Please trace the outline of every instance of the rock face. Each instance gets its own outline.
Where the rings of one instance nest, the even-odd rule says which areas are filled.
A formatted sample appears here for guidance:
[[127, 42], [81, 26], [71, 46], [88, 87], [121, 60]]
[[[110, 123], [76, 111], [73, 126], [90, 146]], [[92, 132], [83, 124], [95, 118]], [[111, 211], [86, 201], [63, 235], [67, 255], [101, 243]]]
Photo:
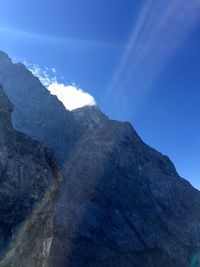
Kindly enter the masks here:
[[[199, 267], [200, 237], [200, 192], [192, 187], [189, 183], [178, 175], [174, 166], [167, 156], [165, 156], [151, 148], [143, 142], [129, 123], [110, 120], [96, 107], [86, 107], [70, 112], [64, 109], [61, 103], [51, 96], [48, 93], [36, 78], [20, 64], [13, 64], [6, 54], [0, 53], [0, 80], [15, 106], [13, 121], [16, 128], [35, 137], [55, 150], [57, 159], [62, 169], [63, 178], [60, 196], [57, 204], [55, 220], [53, 228], [53, 236], [48, 259], [48, 267], [87, 267], [179, 267]], [[13, 86], [17, 83], [16, 92]]]
[[[48, 256], [48, 252], [44, 242], [52, 238], [53, 221], [55, 206], [55, 200], [58, 190], [56, 186], [57, 179], [56, 174], [56, 170], [53, 164], [52, 156], [50, 151], [40, 145], [40, 143], [14, 130], [11, 121], [11, 114], [13, 106], [6, 96], [0, 85], [0, 257], [1, 255], [0, 267], [9, 266], [14, 267], [18, 266], [22, 267], [29, 266], [46, 266]], [[53, 171], [56, 177], [54, 179]], [[26, 253], [29, 248], [29, 254]], [[36, 254], [38, 258], [34, 258]]]
[[38, 78], [34, 77], [30, 71], [22, 64], [13, 64], [10, 58], [5, 53], [0, 51], [0, 82], [6, 92], [7, 95], [15, 107], [12, 116], [13, 126], [18, 130], [41, 141], [46, 146], [53, 149], [58, 160], [61, 162], [65, 161], [70, 150], [78, 137], [78, 133], [76, 124], [70, 112], [66, 110], [62, 103], [57, 100], [56, 96], [51, 95], [41, 83]]
[[90, 266], [101, 267], [99, 266], [141, 267], [145, 266], [166, 267], [189, 266], [192, 257], [198, 254], [200, 247], [200, 193], [196, 190], [186, 181], [179, 177], [173, 165], [168, 158], [143, 143], [130, 124], [110, 120], [95, 107], [86, 107], [74, 111], [73, 116], [79, 124], [83, 134], [65, 167], [67, 177], [64, 181], [63, 188], [59, 202], [55, 225], [55, 232], [49, 260], [49, 266]]

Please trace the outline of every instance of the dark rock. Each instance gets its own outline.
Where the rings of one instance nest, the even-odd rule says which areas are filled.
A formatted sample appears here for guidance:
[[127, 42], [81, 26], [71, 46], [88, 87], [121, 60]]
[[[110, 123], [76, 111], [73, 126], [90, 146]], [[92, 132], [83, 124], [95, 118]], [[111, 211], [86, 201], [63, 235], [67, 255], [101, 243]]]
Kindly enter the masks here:
[[76, 125], [70, 112], [66, 110], [62, 103], [58, 101], [56, 96], [51, 95], [47, 89], [41, 84], [38, 78], [33, 76], [31, 72], [22, 64], [13, 64], [10, 58], [4, 52], [0, 52], [0, 81], [7, 95], [14, 105], [14, 109], [12, 116], [13, 126], [18, 130], [42, 142], [47, 147], [54, 149], [55, 155], [60, 163], [65, 161], [70, 150], [77, 139], [79, 134], [77, 125]]
[[[45, 266], [48, 255], [44, 242], [52, 239], [53, 222], [55, 206], [55, 200], [58, 190], [56, 186], [58, 175], [54, 172], [55, 166], [51, 151], [42, 147], [40, 143], [30, 138], [25, 135], [14, 130], [11, 123], [11, 113], [13, 106], [3, 91], [0, 85], [0, 257], [1, 255], [0, 267], [6, 267]], [[29, 257], [23, 257], [27, 248], [29, 248]], [[38, 228], [38, 232], [31, 238], [31, 232]], [[32, 254], [37, 255], [37, 259], [31, 259]], [[37, 218], [37, 223], [32, 219]]]
[[110, 120], [96, 107], [89, 106], [69, 112], [53, 97], [45, 89], [35, 77], [22, 65], [13, 64], [6, 55], [0, 55], [0, 82], [4, 84], [5, 89], [15, 106], [13, 120], [16, 128], [42, 141], [46, 145], [50, 145], [56, 152], [57, 159], [62, 167], [63, 179], [60, 196], [57, 206], [53, 238], [48, 261], [48, 267], [75, 267], [79, 266], [96, 267], [130, 267], [186, 267], [191, 266], [199, 267], [200, 235], [200, 192], [192, 187], [187, 181], [179, 177], [173, 164], [168, 157], [154, 150], [143, 142], [129, 123]]
[[57, 210], [56, 221], [54, 227], [55, 231], [49, 261], [49, 266], [67, 266], [71, 267], [78, 266], [118, 266], [122, 267], [127, 266], [142, 267], [146, 266], [163, 267], [188, 267], [192, 257], [198, 253], [200, 248], [200, 241], [199, 237], [200, 231], [199, 225], [200, 219], [200, 193], [185, 180], [179, 177], [171, 161], [165, 156], [144, 144], [130, 124], [110, 120], [95, 107], [86, 107], [71, 112], [83, 131], [82, 137], [73, 152], [65, 167], [66, 178], [63, 183], [62, 191]]

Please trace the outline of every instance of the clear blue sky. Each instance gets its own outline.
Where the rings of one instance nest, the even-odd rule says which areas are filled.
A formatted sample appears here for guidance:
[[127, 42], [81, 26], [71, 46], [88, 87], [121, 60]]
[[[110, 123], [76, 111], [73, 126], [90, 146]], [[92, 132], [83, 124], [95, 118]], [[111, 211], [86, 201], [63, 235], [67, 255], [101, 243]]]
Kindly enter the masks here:
[[49, 67], [55, 67], [59, 76], [64, 76], [67, 83], [73, 82], [93, 95], [101, 109], [111, 117], [122, 120], [129, 120], [141, 136], [145, 142], [167, 155], [173, 160], [180, 175], [186, 178], [195, 186], [200, 188], [200, 60], [200, 0], [147, 0], [53, 0], [7, 0], [0, 2], [0, 50], [4, 50], [17, 60], [25, 60], [33, 64], [39, 64], [42, 68]]

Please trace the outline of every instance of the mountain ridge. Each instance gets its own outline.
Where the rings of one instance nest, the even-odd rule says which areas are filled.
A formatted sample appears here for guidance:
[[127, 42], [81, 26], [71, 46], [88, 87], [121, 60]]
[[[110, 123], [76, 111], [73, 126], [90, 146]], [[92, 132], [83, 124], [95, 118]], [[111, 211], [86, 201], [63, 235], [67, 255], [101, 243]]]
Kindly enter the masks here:
[[0, 81], [3, 85], [8, 96], [14, 104], [14, 114], [12, 118], [15, 128], [37, 139], [54, 150], [63, 178], [60, 188], [60, 193], [55, 212], [55, 218], [53, 226], [53, 236], [47, 263], [48, 267], [64, 266], [73, 267], [111, 267], [115, 266], [124, 267], [188, 267], [194, 261], [195, 267], [200, 265], [199, 257], [200, 245], [200, 230], [199, 226], [200, 218], [200, 192], [179, 176], [172, 162], [167, 157], [144, 143], [138, 135], [130, 123], [111, 120], [95, 106], [87, 106], [70, 112], [63, 108], [62, 104], [56, 99], [51, 97], [47, 91], [33, 75], [25, 69], [0, 58]]

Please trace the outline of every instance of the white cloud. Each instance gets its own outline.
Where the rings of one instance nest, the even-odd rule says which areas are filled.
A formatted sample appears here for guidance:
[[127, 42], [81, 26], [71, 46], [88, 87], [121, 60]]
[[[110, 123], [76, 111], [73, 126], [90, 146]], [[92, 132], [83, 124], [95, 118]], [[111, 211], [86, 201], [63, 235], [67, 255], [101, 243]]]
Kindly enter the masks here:
[[44, 86], [49, 90], [52, 95], [56, 95], [59, 100], [63, 103], [66, 108], [66, 109], [71, 110], [82, 107], [88, 105], [96, 105], [96, 102], [93, 96], [79, 88], [78, 88], [74, 85], [67, 85], [63, 83], [59, 83], [57, 77], [55, 76], [56, 72], [56, 68], [47, 68], [46, 66], [45, 70], [43, 70], [37, 65], [31, 65], [26, 62], [24, 62], [24, 63], [33, 74], [34, 76], [38, 77]]
[[48, 86], [48, 90], [50, 91], [52, 95], [56, 95], [58, 98], [64, 105], [68, 110], [72, 110], [77, 108], [82, 107], [86, 105], [95, 105], [96, 103], [94, 99], [90, 94], [85, 92], [81, 89], [74, 87], [76, 86], [69, 85], [65, 85], [61, 83], [55, 82], [54, 82]]

